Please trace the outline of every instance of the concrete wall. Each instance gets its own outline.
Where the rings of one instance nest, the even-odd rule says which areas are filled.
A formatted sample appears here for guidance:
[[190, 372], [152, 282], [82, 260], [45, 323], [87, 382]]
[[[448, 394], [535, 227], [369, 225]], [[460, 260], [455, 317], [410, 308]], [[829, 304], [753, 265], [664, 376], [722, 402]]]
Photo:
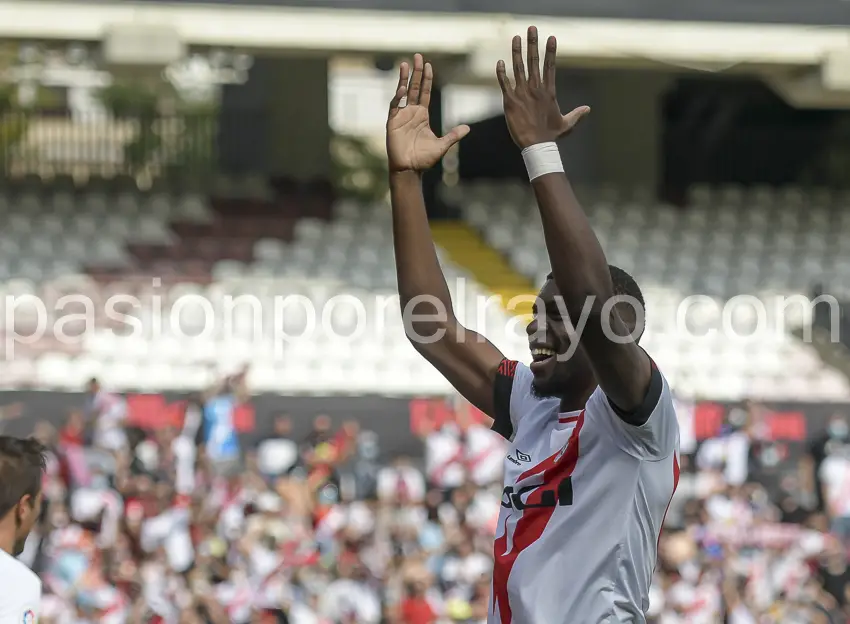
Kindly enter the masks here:
[[285, 176], [304, 180], [329, 177], [331, 170], [330, 143], [331, 131], [328, 121], [328, 63], [326, 58], [261, 58], [256, 60], [246, 84], [225, 87], [222, 94], [221, 129], [222, 164], [225, 170], [261, 172], [271, 176]]
[[576, 181], [588, 184], [613, 183], [625, 187], [648, 186], [655, 188], [660, 180], [663, 130], [662, 115], [662, 96], [670, 80], [668, 75], [656, 72], [628, 71], [578, 71], [562, 70], [558, 78], [558, 99], [565, 112], [577, 106], [588, 104], [592, 109], [592, 113], [581, 122], [582, 130], [562, 140], [561, 150], [568, 173]]

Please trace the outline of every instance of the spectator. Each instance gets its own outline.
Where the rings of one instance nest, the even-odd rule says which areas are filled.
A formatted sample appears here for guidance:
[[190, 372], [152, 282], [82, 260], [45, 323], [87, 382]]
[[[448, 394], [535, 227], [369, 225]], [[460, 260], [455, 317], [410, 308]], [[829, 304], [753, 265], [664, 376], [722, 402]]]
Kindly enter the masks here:
[[399, 457], [390, 465], [380, 470], [378, 474], [377, 489], [379, 499], [386, 502], [394, 502], [401, 505], [423, 502], [426, 490], [425, 482], [420, 471], [415, 468], [407, 458]]
[[225, 382], [218, 388], [211, 391], [203, 406], [203, 439], [205, 455], [217, 474], [224, 475], [233, 474], [238, 471], [241, 454], [241, 448], [234, 422], [236, 409], [239, 403], [239, 396], [230, 383]]
[[426, 582], [422, 579], [415, 579], [408, 584], [405, 598], [401, 605], [401, 615], [400, 619], [403, 624], [434, 624], [437, 619], [437, 614], [425, 596], [427, 587]]
[[292, 421], [287, 415], [280, 415], [275, 418], [273, 436], [262, 441], [257, 448], [257, 458], [260, 470], [266, 477], [271, 478], [279, 477], [293, 468], [298, 460], [298, 449], [296, 443], [291, 439], [292, 431]]
[[356, 451], [352, 468], [354, 484], [354, 497], [362, 499], [374, 499], [377, 495], [377, 486], [380, 469], [379, 459], [380, 455], [379, 437], [374, 432], [364, 431], [359, 434], [356, 444]]
[[87, 390], [89, 395], [88, 402], [88, 415], [94, 422], [94, 446], [109, 451], [116, 451], [125, 447], [127, 443], [126, 432], [124, 427], [127, 416], [127, 404], [123, 397], [103, 390], [99, 381], [95, 377], [88, 382]]
[[420, 433], [425, 445], [425, 471], [429, 483], [443, 491], [448, 492], [462, 485], [466, 478], [466, 467], [464, 462], [466, 454], [460, 426], [453, 422], [447, 422], [439, 426], [429, 423], [425, 427]]

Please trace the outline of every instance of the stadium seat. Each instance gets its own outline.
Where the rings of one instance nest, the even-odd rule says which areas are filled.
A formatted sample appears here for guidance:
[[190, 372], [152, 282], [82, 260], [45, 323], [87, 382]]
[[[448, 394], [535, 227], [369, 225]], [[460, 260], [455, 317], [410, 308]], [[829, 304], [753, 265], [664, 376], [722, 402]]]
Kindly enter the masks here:
[[[397, 291], [387, 202], [337, 201], [330, 218], [269, 218], [236, 212], [240, 196], [262, 207], [271, 195], [263, 180], [237, 177], [217, 181], [220, 197], [235, 203], [234, 210], [184, 188], [174, 193], [162, 184], [147, 194], [121, 182], [96, 181], [77, 192], [58, 184], [48, 190], [0, 191], [0, 294], [38, 295], [59, 281], [89, 270], [112, 280], [103, 292], [135, 293], [152, 286], [122, 281], [124, 276], [151, 272], [171, 281], [159, 288], [166, 316], [181, 295], [205, 296], [218, 314], [225, 296], [251, 295], [260, 301], [265, 324], [262, 345], [253, 340], [253, 312], [247, 305], [233, 311], [229, 338], [214, 335], [185, 339], [175, 335], [117, 337], [103, 326], [85, 336], [78, 356], [49, 352], [3, 368], [11, 378], [51, 387], [70, 388], [81, 379], [79, 370], [100, 370], [114, 388], [169, 388], [187, 390], [209, 378], [216, 366], [257, 365], [250, 378], [256, 387], [276, 392], [437, 394], [449, 391], [446, 381], [407, 343], [396, 302], [378, 319], [376, 297]], [[685, 210], [658, 203], [646, 189], [601, 185], [576, 187], [609, 260], [632, 272], [643, 286], [647, 302], [647, 345], [680, 396], [735, 400], [747, 396], [792, 396], [792, 388], [816, 400], [850, 399], [846, 380], [824, 364], [813, 350], [789, 333], [812, 322], [806, 306], [791, 306], [784, 317], [785, 331], [764, 340], [740, 340], [723, 335], [700, 341], [692, 337], [720, 327], [722, 309], [735, 294], [753, 295], [772, 311], [779, 295], [805, 294], [816, 280], [850, 281], [850, 243], [837, 233], [850, 227], [850, 213], [838, 209], [847, 198], [828, 189], [698, 186], [691, 189]], [[484, 181], [443, 190], [459, 206], [465, 220], [521, 274], [537, 285], [550, 268], [539, 217], [527, 184]], [[526, 337], [509, 334], [504, 311], [493, 307], [482, 316], [483, 330], [506, 354], [528, 360]], [[191, 337], [201, 330], [206, 314], [198, 305], [186, 303], [180, 313], [181, 327]], [[743, 335], [760, 319], [753, 306], [735, 305], [728, 320]], [[708, 295], [713, 304], [687, 308], [687, 330], [679, 326], [681, 311], [692, 295]], [[31, 325], [37, 311], [25, 303], [15, 309], [15, 328]], [[452, 291], [457, 277], [466, 275], [438, 249]], [[310, 330], [310, 340], [289, 340], [278, 350], [274, 331], [297, 337]], [[133, 313], [147, 324], [155, 316], [148, 300]], [[473, 307], [475, 295], [490, 295], [473, 285], [459, 311]], [[311, 327], [311, 308], [324, 317], [331, 331]], [[301, 296], [277, 311], [273, 297]], [[463, 321], [474, 328], [479, 321], [471, 311]], [[95, 280], [74, 286], [98, 292]], [[332, 295], [348, 295], [325, 308]]]

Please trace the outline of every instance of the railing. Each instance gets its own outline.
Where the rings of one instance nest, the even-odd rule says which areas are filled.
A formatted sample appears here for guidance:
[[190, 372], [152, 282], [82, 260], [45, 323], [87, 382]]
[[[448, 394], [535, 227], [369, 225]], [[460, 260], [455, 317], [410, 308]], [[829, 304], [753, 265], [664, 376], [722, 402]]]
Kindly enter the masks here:
[[118, 118], [107, 115], [77, 115], [14, 111], [0, 115], [0, 170], [9, 179], [35, 174], [45, 177], [64, 174], [76, 176], [99, 175], [105, 176], [128, 175], [141, 179], [151, 179], [173, 173], [203, 176], [216, 171], [219, 160], [218, 119], [211, 113], [148, 117], [141, 116]]

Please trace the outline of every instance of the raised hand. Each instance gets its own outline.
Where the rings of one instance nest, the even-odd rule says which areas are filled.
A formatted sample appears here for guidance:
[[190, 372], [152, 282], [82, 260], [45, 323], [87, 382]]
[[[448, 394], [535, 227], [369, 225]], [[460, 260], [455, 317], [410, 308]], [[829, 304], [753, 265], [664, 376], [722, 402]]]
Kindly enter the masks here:
[[[428, 110], [433, 82], [433, 70], [430, 63], [424, 63], [422, 55], [415, 54], [412, 78], [408, 63], [401, 63], [398, 86], [394, 97], [391, 102], [387, 124], [387, 153], [390, 172], [411, 171], [421, 171], [431, 168], [444, 156], [449, 149], [469, 132], [469, 127], [465, 125], [458, 126], [443, 137], [436, 136], [431, 129]], [[407, 106], [400, 107], [401, 100], [407, 95]]]
[[512, 56], [515, 85], [512, 87], [506, 75], [505, 61], [498, 60], [496, 72], [502, 92], [506, 121], [513, 140], [521, 149], [535, 144], [553, 141], [569, 133], [591, 109], [583, 105], [563, 116], [557, 101], [555, 84], [557, 43], [555, 37], [548, 38], [541, 77], [539, 64], [538, 35], [536, 27], [530, 26], [527, 33], [527, 50], [528, 74], [523, 62], [521, 37], [515, 36], [512, 41]]

